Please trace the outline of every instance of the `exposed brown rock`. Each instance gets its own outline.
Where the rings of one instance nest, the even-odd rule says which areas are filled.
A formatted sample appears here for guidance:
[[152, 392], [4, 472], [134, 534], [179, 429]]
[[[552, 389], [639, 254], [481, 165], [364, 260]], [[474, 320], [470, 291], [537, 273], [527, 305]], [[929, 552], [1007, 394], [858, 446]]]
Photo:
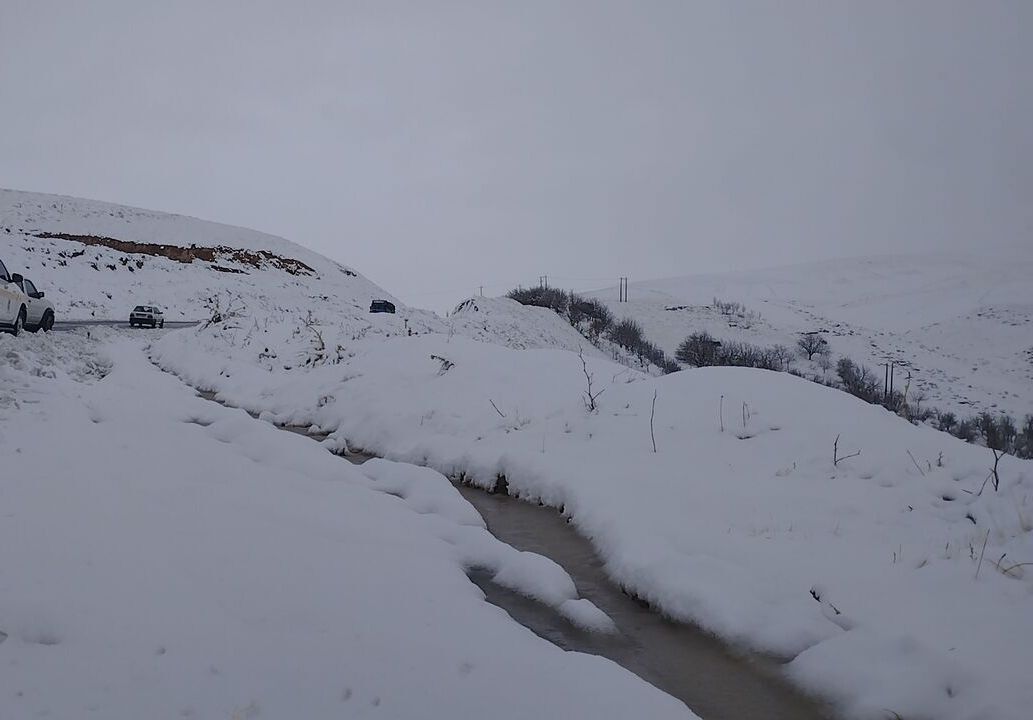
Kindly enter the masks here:
[[[260, 269], [271, 267], [296, 275], [316, 275], [314, 269], [299, 260], [283, 257], [265, 250], [247, 250], [225, 246], [205, 247], [193, 245], [189, 247], [132, 242], [100, 236], [42, 232], [35, 236], [46, 239], [57, 239], [107, 247], [123, 253], [133, 253], [164, 257], [178, 262], [189, 263], [198, 260], [213, 263], [218, 260], [238, 263]], [[243, 272], [220, 266], [212, 267], [223, 272]]]

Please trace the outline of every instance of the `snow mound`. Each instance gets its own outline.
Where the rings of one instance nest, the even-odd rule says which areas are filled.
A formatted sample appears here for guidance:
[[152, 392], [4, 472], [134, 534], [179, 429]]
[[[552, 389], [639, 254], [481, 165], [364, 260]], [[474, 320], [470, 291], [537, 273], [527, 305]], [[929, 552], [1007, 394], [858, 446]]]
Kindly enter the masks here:
[[544, 308], [523, 305], [511, 299], [503, 297], [497, 298], [475, 297], [460, 303], [450, 315], [450, 319], [459, 334], [475, 339], [502, 345], [515, 349], [555, 348], [577, 352], [580, 347], [587, 353], [596, 353], [592, 344], [573, 327], [552, 311]]

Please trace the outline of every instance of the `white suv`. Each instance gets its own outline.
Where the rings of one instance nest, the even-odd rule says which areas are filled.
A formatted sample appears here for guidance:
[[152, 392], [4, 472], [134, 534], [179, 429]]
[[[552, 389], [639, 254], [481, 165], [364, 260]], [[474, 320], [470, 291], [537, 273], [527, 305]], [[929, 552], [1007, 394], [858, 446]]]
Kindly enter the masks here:
[[34, 332], [41, 330], [48, 332], [53, 328], [55, 317], [54, 306], [52, 302], [45, 298], [45, 293], [38, 290], [31, 280], [16, 274], [12, 277], [16, 285], [20, 287], [27, 299], [27, 314], [24, 324], [25, 329]]
[[142, 327], [148, 324], [151, 328], [164, 327], [164, 320], [162, 311], [158, 307], [139, 305], [132, 310], [129, 320], [130, 327], [138, 326]]
[[25, 325], [28, 312], [28, 299], [19, 286], [8, 272], [6, 266], [0, 260], [0, 328], [17, 335]]

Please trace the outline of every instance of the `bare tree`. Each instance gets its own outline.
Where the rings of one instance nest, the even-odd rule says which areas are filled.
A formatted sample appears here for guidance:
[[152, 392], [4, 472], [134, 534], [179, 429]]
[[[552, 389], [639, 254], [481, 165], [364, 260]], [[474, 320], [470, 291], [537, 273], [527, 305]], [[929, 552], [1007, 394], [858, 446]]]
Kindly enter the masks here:
[[797, 346], [802, 352], [806, 354], [808, 361], [812, 360], [814, 355], [821, 353], [827, 348], [827, 340], [821, 334], [816, 333], [805, 333], [797, 342]]
[[769, 347], [769, 352], [778, 370], [786, 370], [792, 359], [792, 353], [787, 346], [781, 344], [777, 344]]
[[823, 377], [827, 376], [828, 371], [832, 368], [831, 354], [826, 346], [826, 348], [818, 354], [818, 366], [822, 371]]

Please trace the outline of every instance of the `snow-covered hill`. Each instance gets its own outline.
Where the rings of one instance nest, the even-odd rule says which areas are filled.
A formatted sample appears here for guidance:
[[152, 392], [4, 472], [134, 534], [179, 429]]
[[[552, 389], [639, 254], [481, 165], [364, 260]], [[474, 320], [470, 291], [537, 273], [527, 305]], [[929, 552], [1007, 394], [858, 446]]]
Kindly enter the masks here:
[[[164, 306], [168, 319], [195, 319], [206, 316], [202, 308], [205, 298], [222, 291], [248, 299], [259, 296], [274, 297], [280, 302], [301, 306], [322, 302], [364, 311], [372, 298], [394, 298], [353, 270], [281, 238], [251, 230], [181, 216], [68, 197], [2, 190], [0, 194], [0, 235], [4, 260], [10, 270], [28, 275], [53, 298], [60, 318], [124, 318], [134, 304], [145, 302]], [[184, 250], [213, 249], [212, 260], [179, 261], [156, 253], [164, 246]], [[124, 252], [104, 244], [107, 240], [135, 244], [135, 252]]]
[[[505, 300], [478, 298], [462, 304], [448, 321], [431, 312], [406, 306], [356, 271], [282, 238], [252, 230], [188, 217], [63, 196], [0, 189], [0, 257], [11, 271], [29, 276], [54, 301], [59, 319], [125, 319], [133, 306], [140, 303], [163, 306], [168, 320], [197, 320], [211, 317], [208, 299], [217, 296], [221, 311], [240, 312], [239, 325], [262, 316], [264, 334], [305, 335], [302, 345], [317, 337], [310, 329], [299, 332], [299, 318], [309, 315], [329, 354], [368, 334], [388, 336], [428, 332], [458, 334], [519, 349], [550, 347], [575, 350], [585, 339], [554, 314]], [[368, 313], [370, 301], [383, 298], [396, 303], [398, 315]]]
[[[616, 287], [586, 294], [606, 301], [618, 317], [631, 317], [641, 322], [649, 339], [671, 354], [690, 333], [706, 330], [719, 339], [794, 346], [801, 332], [824, 331], [834, 359], [844, 355], [875, 369], [889, 360], [898, 364], [897, 389], [901, 389], [910, 370], [913, 389], [925, 394], [924, 403], [963, 414], [996, 409], [1020, 417], [1033, 411], [1033, 254], [1029, 257], [1006, 259], [947, 255], [893, 256], [831, 261], [751, 272], [689, 276], [631, 284], [627, 303], [618, 303]], [[744, 304], [747, 313], [726, 315], [714, 308], [714, 299]]]

